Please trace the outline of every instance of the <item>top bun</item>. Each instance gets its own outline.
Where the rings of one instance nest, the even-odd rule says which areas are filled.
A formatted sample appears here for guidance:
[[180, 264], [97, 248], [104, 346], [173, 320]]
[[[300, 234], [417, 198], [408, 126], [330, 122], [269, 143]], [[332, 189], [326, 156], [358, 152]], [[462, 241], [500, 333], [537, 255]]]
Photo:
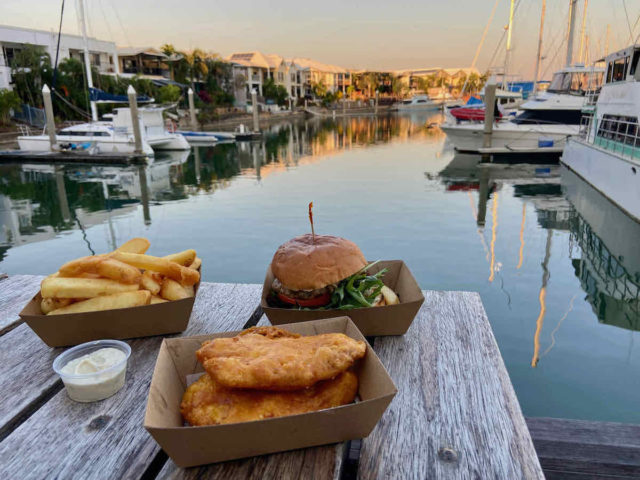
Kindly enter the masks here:
[[316, 235], [314, 240], [310, 233], [293, 238], [278, 248], [272, 260], [271, 268], [274, 275], [282, 284], [286, 288], [292, 290], [315, 290], [340, 281], [356, 273], [367, 265], [366, 259], [357, 245], [349, 240], [340, 237], [325, 235]]

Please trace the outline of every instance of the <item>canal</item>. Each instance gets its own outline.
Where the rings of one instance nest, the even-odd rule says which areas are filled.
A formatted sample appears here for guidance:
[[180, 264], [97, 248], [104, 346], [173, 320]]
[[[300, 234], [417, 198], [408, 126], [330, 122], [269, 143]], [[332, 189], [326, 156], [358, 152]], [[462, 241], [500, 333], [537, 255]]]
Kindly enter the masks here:
[[[344, 236], [356, 242], [369, 259], [404, 259], [424, 289], [479, 291], [525, 415], [640, 423], [640, 390], [636, 385], [640, 356], [635, 345], [639, 323], [640, 253], [636, 247], [640, 227], [578, 178], [556, 165], [482, 165], [475, 156], [455, 154], [438, 128], [439, 114], [309, 120], [272, 125], [262, 141], [219, 145], [183, 153], [162, 154], [148, 167], [63, 166], [28, 164], [0, 166], [0, 271], [10, 274], [49, 274], [70, 258], [108, 251], [133, 236], [145, 236], [152, 242], [149, 253], [161, 255], [194, 247], [203, 261], [203, 277], [205, 281], [261, 283], [268, 264], [277, 246], [291, 237], [308, 231], [307, 204], [313, 200], [316, 232]], [[430, 335], [412, 328], [407, 335]]]

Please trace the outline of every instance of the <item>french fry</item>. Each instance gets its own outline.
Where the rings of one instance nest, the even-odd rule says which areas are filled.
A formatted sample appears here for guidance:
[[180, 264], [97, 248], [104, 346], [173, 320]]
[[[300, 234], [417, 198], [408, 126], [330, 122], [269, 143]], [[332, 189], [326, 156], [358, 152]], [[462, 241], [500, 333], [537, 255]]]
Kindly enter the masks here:
[[196, 251], [192, 249], [188, 249], [181, 252], [165, 256], [163, 258], [174, 262], [179, 264], [183, 266], [189, 266], [195, 261], [196, 257]]
[[105, 258], [96, 266], [97, 273], [104, 277], [123, 283], [130, 284], [139, 284], [141, 280], [142, 274], [139, 269], [120, 261], [110, 258]]
[[118, 247], [116, 251], [130, 253], [140, 254], [144, 254], [148, 250], [150, 243], [148, 239], [140, 237], [131, 239]]
[[142, 275], [140, 283], [140, 287], [144, 289], [149, 290], [154, 296], [158, 295], [161, 289], [161, 282], [160, 275], [150, 271], [146, 270]]
[[188, 295], [189, 297], [193, 297], [195, 294], [195, 290], [194, 286], [183, 286], [183, 288]]
[[52, 311], [69, 305], [73, 300], [69, 298], [58, 299], [54, 298], [43, 298], [41, 302], [41, 309], [43, 314], [47, 314]]
[[137, 290], [130, 292], [125, 292], [91, 298], [87, 300], [75, 303], [49, 312], [48, 315], [52, 315], [76, 313], [107, 310], [133, 307], [149, 304], [151, 299], [151, 292], [144, 290]]
[[190, 297], [189, 296], [188, 292], [186, 292], [184, 287], [177, 282], [169, 278], [165, 278], [162, 284], [162, 288], [160, 293], [161, 297], [167, 300], [179, 300]]
[[201, 258], [197, 257], [196, 257], [194, 261], [189, 265], [189, 268], [191, 268], [195, 270], [198, 270], [200, 267], [202, 263], [202, 262]]
[[183, 266], [164, 258], [147, 255], [115, 251], [112, 255], [113, 258], [133, 266], [140, 269], [149, 270], [160, 273], [178, 282], [183, 285], [193, 285], [199, 281], [200, 275], [198, 271]]
[[96, 273], [96, 269], [99, 263], [100, 263], [104, 260], [104, 256], [93, 255], [95, 256], [88, 256], [69, 261], [59, 268], [59, 277], [76, 277], [84, 273]]
[[400, 304], [399, 299], [395, 292], [391, 289], [385, 285], [385, 286], [382, 287], [381, 292], [387, 305], [391, 305]]
[[150, 304], [165, 303], [168, 301], [156, 295], [152, 295], [151, 299]]
[[107, 279], [69, 278], [58, 277], [56, 278], [46, 278], [41, 285], [41, 294], [43, 298], [91, 298], [99, 296], [138, 290], [138, 284], [124, 284], [113, 280]]

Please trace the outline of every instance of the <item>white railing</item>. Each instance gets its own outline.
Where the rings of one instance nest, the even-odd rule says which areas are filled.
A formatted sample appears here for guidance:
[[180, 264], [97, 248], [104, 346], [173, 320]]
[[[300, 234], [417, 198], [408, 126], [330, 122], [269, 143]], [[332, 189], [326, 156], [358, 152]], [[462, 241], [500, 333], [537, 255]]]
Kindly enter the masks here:
[[618, 118], [602, 118], [597, 127], [595, 143], [601, 147], [619, 154], [624, 157], [640, 159], [640, 126], [636, 120], [632, 121], [617, 117]]

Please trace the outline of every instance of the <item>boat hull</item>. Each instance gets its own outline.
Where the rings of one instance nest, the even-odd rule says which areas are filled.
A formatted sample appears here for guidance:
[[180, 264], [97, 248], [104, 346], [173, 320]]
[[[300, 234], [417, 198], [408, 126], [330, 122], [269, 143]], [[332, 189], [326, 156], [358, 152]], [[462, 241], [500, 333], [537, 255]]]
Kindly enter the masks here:
[[640, 221], [640, 162], [623, 157], [577, 138], [571, 138], [567, 143], [560, 162], [574, 172], [637, 221]]
[[190, 146], [188, 141], [180, 134], [167, 134], [159, 138], [150, 138], [147, 140], [153, 149], [158, 151], [167, 150], [179, 151], [184, 150], [190, 150]]
[[[549, 150], [549, 147], [540, 147], [540, 140], [553, 140], [553, 149], [563, 149], [568, 136], [577, 134], [579, 129], [578, 125], [529, 125], [515, 124], [511, 122], [503, 122], [495, 125], [492, 134], [492, 147], [501, 149], [510, 150], [517, 154], [519, 149], [528, 153], [538, 150], [542, 151]], [[483, 147], [483, 133], [484, 127], [483, 123], [467, 123], [455, 124], [445, 123], [440, 126], [456, 149], [462, 152], [480, 153]]]
[[[114, 153], [133, 154], [135, 149], [134, 143], [123, 140], [115, 140], [107, 138], [103, 138], [99, 140], [92, 140], [91, 137], [71, 137], [57, 136], [58, 143], [71, 143], [80, 144], [89, 143], [93, 146], [97, 147], [100, 152], [107, 153]], [[18, 137], [19, 149], [25, 151], [50, 151], [49, 137], [44, 135], [38, 135], [36, 136], [22, 136]], [[143, 142], [143, 153], [149, 155], [153, 155], [153, 149], [147, 142]]]

